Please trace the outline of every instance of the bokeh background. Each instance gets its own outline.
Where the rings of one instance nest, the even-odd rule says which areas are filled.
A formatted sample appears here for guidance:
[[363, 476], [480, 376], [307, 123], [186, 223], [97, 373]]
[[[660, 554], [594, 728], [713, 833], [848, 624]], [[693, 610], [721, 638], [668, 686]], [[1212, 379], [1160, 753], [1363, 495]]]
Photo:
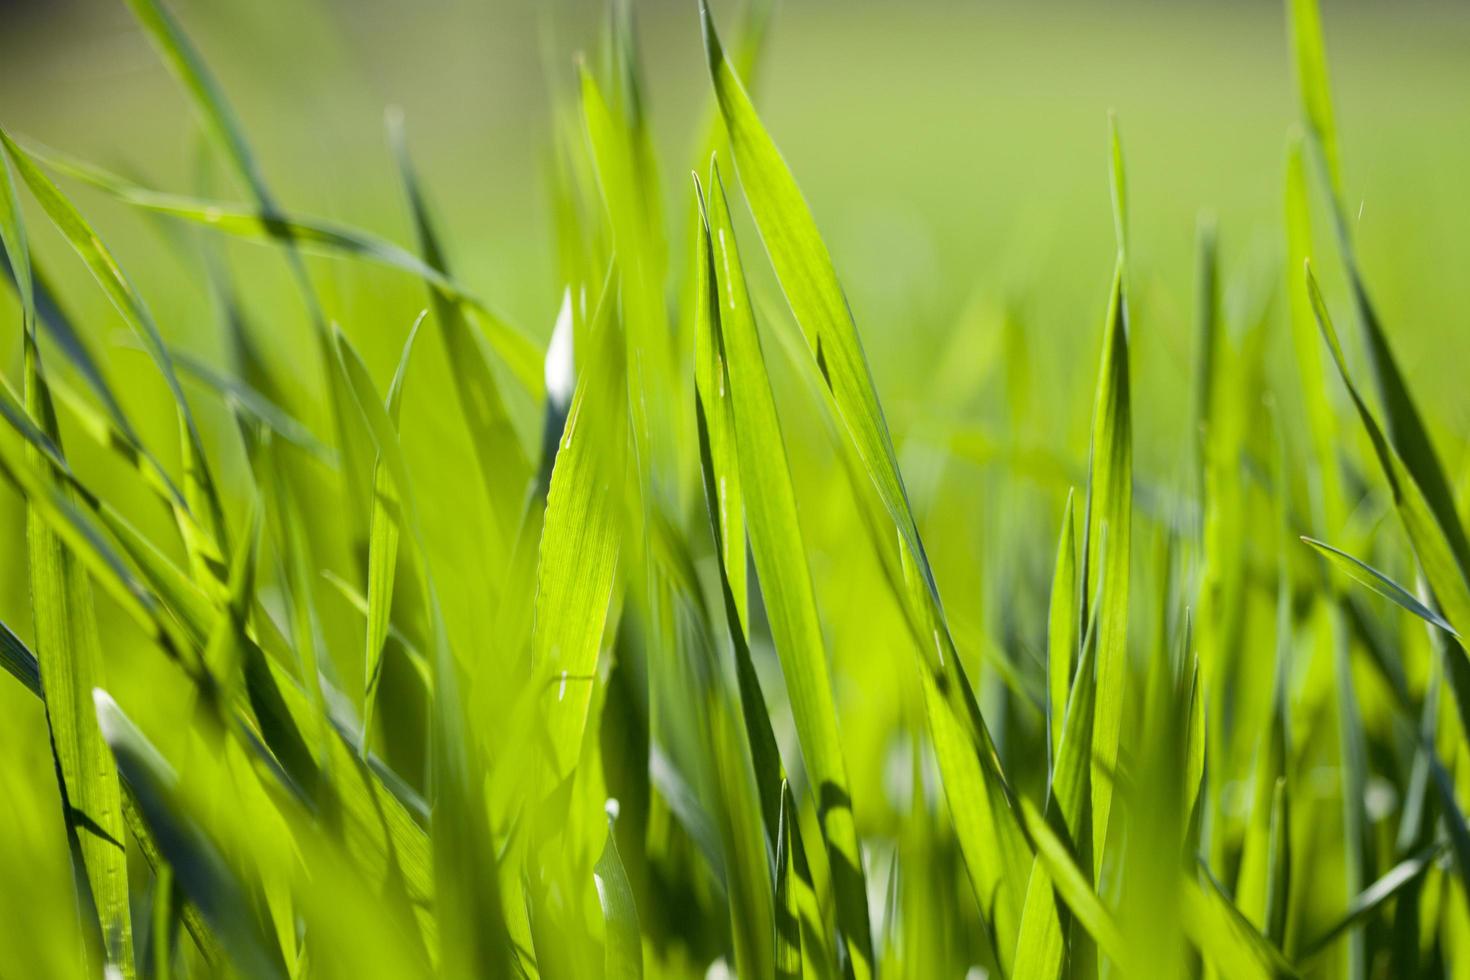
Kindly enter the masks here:
[[[1107, 112], [1118, 114], [1130, 182], [1134, 394], [1138, 479], [1160, 489], [1188, 484], [1196, 230], [1205, 214], [1220, 230], [1226, 330], [1238, 335], [1268, 315], [1266, 372], [1290, 414], [1289, 338], [1280, 315], [1282, 180], [1286, 141], [1297, 114], [1282, 7], [1272, 2], [983, 3], [943, 0], [789, 0], [778, 11], [756, 99], [815, 211], [854, 308], [943, 589], [961, 635], [1018, 663], [1039, 658], [1046, 586], [1063, 495], [1084, 478], [1094, 373], [1114, 246], [1107, 182]], [[547, 180], [554, 90], [573, 86], [576, 52], [595, 48], [602, 3], [522, 0], [176, 0], [171, 4], [222, 80], [286, 209], [347, 222], [408, 245], [412, 233], [384, 133], [385, 108], [399, 106], [457, 275], [539, 341], [548, 336], [560, 302]], [[1457, 474], [1470, 422], [1470, 4], [1328, 2], [1324, 13], [1346, 178], [1361, 256], [1402, 365]], [[201, 132], [188, 104], [121, 3], [111, 0], [0, 2], [0, 125], [162, 189], [243, 200], [238, 187], [200, 163]], [[843, 619], [844, 603], [864, 600], [823, 589], [824, 571], [853, 558], [842, 543], [853, 513], [822, 492], [830, 455], [789, 362], [770, 353], [787, 432], [845, 719], [897, 711], [899, 678], [871, 616]], [[694, 0], [636, 2], [673, 249], [686, 251], [689, 171], [710, 108]], [[27, 893], [0, 884], [0, 902], [28, 918], [65, 899], [65, 858], [41, 706], [7, 679], [0, 682], [0, 796], [23, 801], [0, 866], [56, 886]], [[193, 240], [80, 186], [65, 184], [139, 285], [172, 343], [217, 363], [226, 351]], [[265, 248], [221, 239], [256, 343], [291, 396], [289, 408], [325, 436], [315, 351], [285, 266]], [[121, 341], [124, 326], [49, 224], [31, 210], [33, 244], [148, 441], [163, 448], [178, 441], [171, 403], [145, 359]], [[421, 284], [398, 272], [316, 258], [310, 266], [330, 308], [385, 385], [408, 324], [425, 302]], [[444, 568], [451, 625], [475, 617], [476, 505], [464, 499], [472, 482], [441, 473], [426, 494], [430, 538]], [[441, 358], [427, 362], [403, 421], [410, 462], [461, 440]], [[883, 825], [890, 772], [883, 725], [848, 725], [859, 818], [869, 832]], [[0, 488], [0, 540], [15, 543], [0, 566], [0, 617], [29, 637], [21, 505]], [[168, 522], [126, 470], [79, 446], [77, 467], [163, 540]], [[169, 676], [119, 670], [120, 699], [146, 724], [168, 719]], [[0, 291], [0, 370], [19, 379], [21, 320], [12, 295]], [[104, 604], [104, 635], [122, 666], [138, 655], [132, 629]], [[321, 590], [327, 632], [360, 629], [330, 589]], [[201, 394], [208, 438], [229, 442], [229, 416]], [[357, 645], [337, 652], [344, 676], [361, 675]], [[1322, 263], [1330, 299], [1343, 297], [1335, 262]], [[758, 283], [771, 283], [747, 235], [747, 260]], [[734, 26], [735, 3], [713, 2], [717, 18]], [[245, 474], [237, 450], [224, 450], [226, 473]]]

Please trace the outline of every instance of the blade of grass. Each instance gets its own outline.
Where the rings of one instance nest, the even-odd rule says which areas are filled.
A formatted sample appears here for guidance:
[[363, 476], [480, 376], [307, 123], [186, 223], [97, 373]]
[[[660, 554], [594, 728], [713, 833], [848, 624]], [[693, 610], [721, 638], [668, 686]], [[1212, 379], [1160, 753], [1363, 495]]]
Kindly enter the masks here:
[[643, 975], [642, 950], [642, 936], [632, 888], [618, 851], [614, 833], [614, 816], [609, 813], [606, 845], [594, 871], [596, 886], [606, 926], [605, 951], [605, 977], [609, 980], [639, 980]]
[[1331, 563], [1357, 582], [1428, 623], [1455, 636], [1455, 630], [1444, 618], [1420, 602], [1413, 594], [1381, 572], [1362, 561], [1331, 545], [1304, 535], [1301, 540], [1321, 554]]
[[1077, 596], [1077, 565], [1075, 531], [1073, 515], [1073, 492], [1069, 490], [1060, 528], [1049, 603], [1047, 638], [1048, 700], [1047, 708], [1050, 761], [1056, 766], [1060, 749], [1075, 659], [1077, 655], [1079, 602]]
[[850, 790], [825, 656], [825, 646], [801, 533], [783, 439], [718, 168], [713, 166], [706, 215], [719, 300], [719, 320], [712, 320], [712, 342], [721, 353], [729, 379], [734, 433], [753, 556], [808, 772], [818, 791], [818, 808], [833, 873], [838, 920], [856, 975], [866, 977], [873, 969], [872, 941], [861, 852], [852, 818]]

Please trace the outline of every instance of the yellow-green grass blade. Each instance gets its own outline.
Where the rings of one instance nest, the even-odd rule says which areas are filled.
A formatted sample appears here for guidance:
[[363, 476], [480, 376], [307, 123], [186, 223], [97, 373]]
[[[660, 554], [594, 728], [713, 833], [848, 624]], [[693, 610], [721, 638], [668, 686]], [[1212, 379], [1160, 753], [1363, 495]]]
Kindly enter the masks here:
[[[26, 532], [32, 610], [38, 651], [37, 680], [47, 692], [46, 715], [68, 833], [81, 857], [83, 875], [91, 894], [89, 905], [96, 910], [105, 961], [128, 978], [134, 975], [133, 943], [129, 898], [124, 824], [117, 772], [91, 706], [91, 689], [105, 683], [105, 666], [90, 582], [84, 568], [37, 511], [28, 510]], [[36, 313], [27, 239], [14, 183], [7, 163], [0, 161], [0, 237], [22, 297], [23, 339], [26, 410], [59, 455], [60, 432], [36, 343]], [[41, 472], [51, 468], [50, 455], [34, 445], [27, 448], [30, 462]]]
[[715, 90], [745, 194], [776, 274], [866, 475], [897, 533], [904, 572], [902, 594], [914, 620], [924, 624], [918, 635], [933, 638], [916, 648], [932, 734], [948, 801], [978, 901], [998, 918], [1003, 963], [1010, 958], [1022, 897], [1024, 869], [1029, 862], [993, 743], [957, 654], [911, 508], [863, 349], [829, 254], [793, 176], [758, 117], [742, 83], [725, 56], [705, 2], [700, 3], [706, 51]]
[[1405, 467], [1417, 483], [1431, 512], [1440, 524], [1452, 554], [1462, 571], [1470, 575], [1470, 543], [1456, 509], [1455, 499], [1440, 458], [1391, 349], [1385, 329], [1370, 298], [1352, 238], [1346, 209], [1318, 0], [1289, 0], [1289, 12], [1299, 92], [1307, 127], [1324, 174], [1339, 247], [1382, 404], [1387, 435]]
[[838, 920], [855, 973], [862, 978], [873, 971], [872, 943], [861, 851], [853, 821], [849, 784], [825, 654], [825, 648], [781, 430], [719, 172], [713, 168], [706, 212], [719, 298], [719, 317], [712, 343], [719, 345], [728, 374], [735, 437], [751, 548], [808, 772], [817, 790], [819, 812], [832, 868]]
[[632, 887], [618, 851], [614, 831], [614, 818], [610, 813], [606, 843], [594, 870], [595, 883], [605, 922], [605, 977], [609, 980], [639, 980], [643, 975], [642, 935]]
[[451, 974], [469, 976], [501, 976], [508, 970], [512, 949], [501, 899], [498, 870], [484, 797], [484, 773], [474, 732], [470, 729], [460, 691], [459, 668], [450, 645], [427, 555], [421, 519], [396, 428], [360, 357], [340, 329], [335, 331], [335, 345], [345, 387], [352, 393], [375, 446], [399, 492], [406, 528], [413, 546], [433, 648], [434, 701], [430, 721], [430, 762], [434, 812], [431, 834], [441, 969]]
[[775, 973], [777, 980], [798, 980], [803, 974], [803, 955], [801, 925], [801, 911], [798, 901], [798, 884], [794, 865], [793, 834], [796, 818], [788, 784], [783, 781], [781, 794], [780, 825], [777, 838], [774, 906], [776, 938]]
[[1361, 395], [1349, 370], [1324, 300], [1308, 265], [1305, 275], [1317, 323], [1373, 447], [1375, 455], [1392, 492], [1395, 505], [1420, 565], [1440, 607], [1458, 639], [1470, 634], [1470, 588], [1462, 568], [1455, 558], [1453, 546], [1417, 480], [1383, 432], [1375, 416]]
[[214, 845], [186, 812], [179, 793], [180, 777], [104, 690], [94, 691], [95, 716], [122, 773], [133, 788], [144, 817], [183, 890], [198, 907], [235, 968], [251, 980], [284, 979], [287, 975], [280, 950], [263, 932], [246, 886], [241, 882]]
[[[1074, 842], [1083, 867], [1091, 863], [1087, 858], [1091, 845], [1089, 788], [1097, 686], [1090, 680], [1094, 668], [1096, 643], [1087, 642], [1076, 670], [1076, 682], [1063, 715], [1065, 726], [1059, 740], [1045, 816], [1060, 838]], [[1066, 933], [1045, 861], [1038, 853], [1031, 867], [1018, 936], [1014, 975], [1018, 977], [1057, 978], [1066, 956]]]
[[1098, 686], [1094, 743], [1094, 777], [1091, 781], [1094, 876], [1101, 872], [1107, 838], [1128, 677], [1127, 630], [1131, 545], [1132, 499], [1132, 433], [1129, 352], [1129, 326], [1125, 266], [1126, 183], [1117, 128], [1110, 127], [1111, 165], [1115, 224], [1118, 237], [1118, 261], [1109, 298], [1093, 412], [1083, 552], [1083, 599], [1099, 595], [1096, 676]]
[[21, 177], [54, 224], [72, 246], [120, 314], [141, 340], [165, 381], [176, 404], [185, 438], [185, 500], [201, 506], [194, 513], [195, 521], [180, 523], [185, 543], [198, 570], [222, 581], [225, 575], [223, 514], [218, 494], [206, 460], [202, 440], [165, 345], [149, 309], [105, 245], [74, 206], [45, 175], [31, 157], [0, 128], [0, 141]]
[[[361, 752], [367, 753], [389, 627], [397, 565], [401, 517], [399, 497], [388, 467], [380, 453], [373, 470], [373, 504], [369, 541], [362, 737]], [[411, 328], [403, 347], [387, 396], [387, 413], [396, 430], [399, 423], [406, 373], [417, 335], [425, 314], [421, 314]]]
[[1407, 888], [1415, 884], [1429, 871], [1444, 849], [1443, 844], [1435, 844], [1403, 860], [1366, 888], [1350, 902], [1346, 913], [1330, 925], [1316, 933], [1303, 947], [1301, 958], [1305, 963], [1324, 950], [1339, 936], [1354, 925], [1368, 919]]
[[1111, 912], [1093, 890], [1087, 873], [1079, 866], [1069, 846], [1052, 828], [1029, 800], [1021, 798], [1018, 802], [1024, 828], [1043, 870], [1052, 883], [1057, 895], [1102, 951], [1129, 976], [1133, 975], [1134, 959]]
[[24, 152], [54, 171], [88, 184], [125, 203], [148, 212], [208, 227], [229, 235], [251, 241], [290, 245], [296, 251], [349, 257], [396, 269], [425, 281], [434, 291], [475, 317], [484, 329], [486, 339], [521, 385], [533, 397], [541, 395], [541, 353], [537, 345], [462, 284], [404, 248], [378, 236], [342, 224], [245, 205], [161, 192], [140, 186], [120, 176], [51, 149], [28, 145]]
[[1115, 272], [1104, 333], [1103, 351], [1094, 406], [1091, 456], [1083, 549], [1083, 597], [1097, 603], [1095, 610], [1084, 604], [1084, 619], [1096, 616], [1099, 648], [1094, 676], [1077, 679], [1098, 686], [1092, 786], [1094, 875], [1099, 871], [1105, 846], [1121, 724], [1123, 688], [1126, 683], [1126, 640], [1131, 512], [1131, 430], [1127, 340], [1121, 263]]
[[[441, 290], [430, 287], [433, 311], [448, 358], [460, 413], [469, 432], [490, 513], [492, 533], [490, 566], [499, 576], [514, 544], [512, 538], [531, 474], [526, 452], [508, 414], [482, 334], [470, 326], [462, 306]], [[391, 118], [388, 128], [425, 265], [444, 277], [449, 277], [447, 258], [432, 223], [424, 193], [410, 159], [402, 125]], [[534, 350], [515, 354], [523, 358]], [[501, 354], [510, 363], [508, 351]]]
[[1180, 892], [1181, 914], [1185, 930], [1205, 961], [1222, 977], [1268, 980], [1297, 977], [1296, 971], [1276, 947], [1263, 937], [1223, 892], [1206, 870], [1200, 869], [1206, 880], [1201, 882], [1184, 875]]
[[574, 768], [592, 694], [590, 678], [595, 669], [614, 592], [621, 548], [622, 494], [626, 479], [627, 411], [622, 331], [613, 311], [617, 301], [608, 286], [598, 305], [589, 336], [590, 349], [580, 366], [570, 408], [560, 438], [548, 496], [536, 576], [532, 646], [536, 683], [543, 684], [549, 740], [553, 751], [548, 786], [560, 783]]
[[1055, 767], [1060, 749], [1075, 659], [1078, 654], [1078, 617], [1080, 613], [1077, 591], [1077, 561], [1073, 504], [1074, 493], [1069, 490], [1060, 528], [1049, 602], [1047, 628], [1047, 662], [1048, 684], [1047, 716], [1051, 764]]

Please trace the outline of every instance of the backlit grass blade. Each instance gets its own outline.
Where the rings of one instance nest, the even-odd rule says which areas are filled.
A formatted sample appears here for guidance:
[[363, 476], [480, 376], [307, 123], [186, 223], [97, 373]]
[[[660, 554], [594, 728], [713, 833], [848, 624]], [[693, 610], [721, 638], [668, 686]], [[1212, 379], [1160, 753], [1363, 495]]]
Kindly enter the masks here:
[[1322, 32], [1318, 0], [1289, 0], [1290, 21], [1300, 97], [1309, 134], [1325, 179], [1338, 242], [1383, 409], [1387, 435], [1405, 467], [1418, 484], [1427, 505], [1441, 527], [1452, 554], [1462, 570], [1470, 575], [1470, 544], [1456, 510], [1455, 499], [1441, 461], [1390, 346], [1388, 336], [1369, 295], [1351, 233], [1345, 201]]
[[432, 839], [441, 969], [457, 975], [504, 975], [512, 953], [501, 897], [497, 858], [490, 834], [484, 794], [484, 773], [477, 744], [469, 727], [460, 690], [459, 668], [451, 648], [426, 550], [423, 526], [396, 428], [359, 355], [341, 331], [335, 330], [335, 344], [345, 386], [353, 394], [380, 458], [384, 461], [398, 491], [406, 528], [413, 545], [433, 649], [434, 702], [430, 722], [430, 761], [434, 812]]
[[1181, 914], [1186, 932], [1205, 960], [1223, 977], [1269, 980], [1297, 977], [1297, 973], [1277, 949], [1254, 928], [1206, 872], [1206, 880], [1202, 883], [1186, 875], [1181, 892]]
[[[37, 680], [46, 689], [46, 715], [68, 833], [80, 854], [84, 876], [92, 896], [89, 905], [96, 910], [105, 962], [128, 978], [134, 975], [133, 942], [129, 898], [124, 824], [116, 769], [91, 707], [91, 689], [105, 683], [105, 668], [91, 585], [85, 570], [38, 512], [27, 513], [26, 532], [32, 610], [38, 651]], [[60, 432], [36, 343], [36, 310], [26, 234], [8, 164], [0, 160], [0, 237], [22, 297], [23, 345], [26, 410], [59, 453]], [[32, 464], [42, 471], [51, 465], [47, 454], [33, 445], [28, 451]]]
[[594, 870], [595, 881], [606, 927], [605, 946], [605, 977], [609, 980], [638, 980], [643, 976], [642, 937], [632, 888], [618, 852], [613, 827], [614, 819], [610, 814], [606, 844]]
[[526, 391], [537, 397], [541, 392], [541, 353], [538, 346], [464, 286], [403, 247], [358, 229], [332, 222], [251, 206], [166, 193], [142, 187], [92, 164], [85, 163], [50, 149], [29, 146], [24, 152], [56, 172], [84, 182], [131, 206], [160, 215], [208, 227], [250, 241], [287, 245], [297, 251], [349, 257], [400, 270], [427, 282], [436, 292], [479, 319], [487, 339]]
[[1420, 602], [1413, 594], [1381, 572], [1347, 553], [1324, 542], [1304, 536], [1301, 540], [1324, 556], [1329, 562], [1346, 573], [1352, 579], [1430, 624], [1451, 634], [1456, 635], [1453, 627], [1441, 616]]
[[1307, 961], [1323, 950], [1336, 938], [1355, 924], [1365, 920], [1426, 874], [1443, 849], [1441, 845], [1433, 845], [1427, 849], [1401, 861], [1357, 896], [1351, 903], [1347, 913], [1331, 925], [1317, 933], [1303, 948], [1301, 958]]
[[[382, 661], [389, 628], [397, 561], [401, 517], [398, 493], [387, 465], [380, 454], [373, 469], [373, 505], [369, 542], [362, 738], [362, 751], [366, 754], [382, 667]], [[389, 389], [386, 405], [389, 419], [396, 429], [399, 422], [406, 372], [424, 314], [421, 314], [410, 329]]]
[[1025, 831], [1035, 850], [1037, 858], [1060, 898], [1105, 954], [1124, 971], [1124, 975], [1133, 975], [1131, 954], [1111, 913], [1092, 889], [1087, 875], [1078, 865], [1066, 842], [1059, 837], [1029, 800], [1021, 797], [1019, 805]]
[[[1065, 727], [1059, 741], [1057, 760], [1053, 770], [1045, 818], [1061, 839], [1075, 842], [1079, 861], [1086, 867], [1091, 843], [1089, 790], [1097, 685], [1091, 681], [1095, 660], [1096, 644], [1089, 639], [1082, 653], [1068, 705], [1064, 712]], [[1047, 864], [1038, 852], [1030, 872], [1018, 936], [1014, 976], [1044, 979], [1057, 977], [1066, 957], [1066, 931], [1059, 913]]]
[[1095, 777], [1092, 781], [1094, 860], [1099, 862], [1105, 841], [1113, 770], [1116, 764], [1121, 716], [1121, 685], [1124, 681], [1128, 580], [1128, 542], [1131, 520], [1131, 437], [1126, 316], [1123, 293], [1123, 270], [1120, 262], [1114, 274], [1104, 332], [1103, 350], [1094, 405], [1083, 557], [1083, 619], [1097, 618], [1099, 650], [1094, 678], [1079, 678], [1077, 683], [1096, 683], [1099, 701], [1094, 747]]
[[1129, 328], [1125, 267], [1126, 183], [1116, 125], [1110, 128], [1110, 138], [1114, 217], [1118, 238], [1118, 261], [1108, 304], [1093, 412], [1083, 552], [1083, 600], [1099, 594], [1096, 729], [1094, 737], [1094, 777], [1091, 782], [1094, 875], [1100, 874], [1107, 839], [1127, 681], [1127, 630], [1131, 545], [1132, 495], [1132, 434], [1129, 353]]
[[1069, 490], [1060, 528], [1049, 602], [1047, 641], [1048, 698], [1047, 703], [1048, 731], [1051, 763], [1055, 767], [1060, 748], [1078, 642], [1078, 618], [1080, 610], [1077, 594], [1077, 563], [1073, 505], [1073, 493]]
[[1325, 303], [1308, 266], [1306, 270], [1307, 284], [1318, 325], [1369, 438], [1381, 468], [1392, 492], [1395, 505], [1426, 578], [1457, 639], [1470, 635], [1470, 588], [1461, 566], [1456, 560], [1453, 546], [1418, 482], [1384, 434], [1376, 418], [1354, 384]]
[[914, 620], [925, 624], [919, 635], [934, 638], [916, 648], [933, 739], [950, 808], [978, 901], [998, 919], [1003, 962], [1009, 959], [1022, 899], [1022, 879], [1028, 859], [994, 746], [956, 652], [931, 569], [907, 497], [890, 436], [857, 331], [826, 246], [794, 178], [755, 111], [743, 84], [726, 58], [705, 2], [701, 2], [702, 26], [711, 76], [744, 191], [776, 274], [863, 469], [897, 533], [903, 569], [904, 597]]
[[[514, 545], [512, 537], [531, 473], [524, 449], [508, 414], [482, 335], [470, 325], [461, 306], [439, 289], [430, 288], [434, 314], [447, 355], [460, 413], [470, 434], [476, 465], [483, 483], [494, 536], [490, 566], [499, 574]], [[425, 264], [445, 278], [449, 274], [447, 258], [432, 223], [422, 188], [409, 156], [402, 124], [390, 117], [389, 133]]]
[[106, 692], [98, 688], [94, 695], [95, 710], [100, 727], [117, 761], [118, 768], [133, 788], [141, 809], [179, 883], [199, 909], [222, 944], [233, 966], [252, 980], [283, 979], [287, 976], [280, 951], [262, 931], [247, 891], [210, 840], [189, 817], [181, 804], [178, 773], [168, 764]]
[[718, 168], [713, 168], [706, 217], [711, 242], [719, 300], [718, 334], [711, 337], [722, 353], [729, 379], [734, 432], [752, 552], [807, 768], [818, 795], [818, 809], [833, 871], [838, 920], [856, 976], [867, 977], [874, 967], [861, 852], [853, 821], [850, 792], [825, 655], [825, 648], [779, 422]]
[[592, 693], [590, 678], [594, 672], [613, 595], [621, 545], [622, 497], [628, 436], [623, 341], [614, 310], [616, 300], [609, 290], [599, 302], [591, 330], [588, 355], [580, 359], [577, 383], [561, 437], [549, 491], [536, 578], [532, 648], [537, 681], [545, 684], [548, 724], [553, 751], [551, 784], [561, 781], [574, 767]]
[[796, 816], [788, 785], [783, 781], [781, 797], [781, 816], [776, 849], [775, 906], [776, 951], [775, 972], [776, 980], [797, 980], [803, 974], [803, 957], [801, 927], [801, 912], [798, 902], [796, 874], [794, 864], [793, 835]]
[[183, 525], [183, 532], [192, 560], [219, 580], [223, 578], [223, 517], [219, 498], [207, 465], [203, 444], [168, 351], [146, 304], [92, 228], [29, 156], [1, 129], [0, 140], [20, 175], [52, 221], [82, 259], [116, 309], [141, 340], [166, 383], [177, 406], [185, 441], [185, 498], [196, 498], [201, 508], [194, 516], [197, 522]]

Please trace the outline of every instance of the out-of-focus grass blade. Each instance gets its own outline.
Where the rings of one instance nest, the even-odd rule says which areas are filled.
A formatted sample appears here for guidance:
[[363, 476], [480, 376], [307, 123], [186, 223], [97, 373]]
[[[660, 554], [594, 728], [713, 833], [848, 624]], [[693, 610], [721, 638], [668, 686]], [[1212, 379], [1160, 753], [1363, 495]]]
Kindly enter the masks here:
[[183, 811], [178, 790], [179, 776], [105, 692], [99, 688], [93, 696], [98, 723], [117, 761], [118, 768], [132, 786], [144, 816], [181, 887], [200, 910], [222, 944], [233, 966], [249, 978], [283, 978], [287, 975], [278, 950], [262, 931], [246, 889], [223, 859], [216, 847]]
[[1341, 199], [1342, 185], [1333, 109], [1320, 19], [1319, 0], [1287, 0], [1288, 16], [1298, 86], [1304, 118], [1322, 155], [1330, 192], [1336, 198]]
[[1070, 685], [1077, 653], [1079, 605], [1077, 595], [1077, 565], [1075, 531], [1073, 516], [1073, 493], [1069, 490], [1060, 529], [1049, 603], [1047, 642], [1048, 695], [1047, 708], [1050, 757], [1053, 767], [1057, 764], [1069, 696]]
[[92, 164], [79, 161], [54, 150], [30, 146], [25, 152], [58, 173], [80, 180], [127, 204], [157, 214], [210, 227], [227, 234], [252, 241], [285, 244], [296, 250], [346, 256], [397, 269], [426, 281], [438, 294], [473, 314], [483, 326], [487, 339], [519, 382], [533, 397], [541, 395], [541, 353], [537, 345], [456, 280], [397, 244], [352, 227], [304, 216], [290, 215], [270, 209], [166, 193], [144, 188]]
[[818, 806], [833, 873], [838, 920], [857, 976], [866, 978], [874, 967], [861, 852], [852, 817], [850, 791], [825, 656], [825, 649], [779, 423], [718, 168], [713, 168], [706, 213], [719, 295], [719, 319], [712, 340], [722, 353], [730, 384], [732, 417], [752, 551], [806, 764], [818, 794]]
[[[98, 920], [106, 962], [127, 977], [133, 976], [134, 964], [124, 825], [116, 769], [91, 707], [91, 689], [105, 683], [104, 661], [90, 583], [85, 570], [37, 511], [29, 510], [26, 532], [32, 607], [39, 654], [38, 680], [46, 689], [46, 714], [67, 829], [78, 850]], [[0, 160], [0, 240], [14, 272], [22, 302], [26, 410], [59, 454], [60, 431], [36, 344], [36, 311], [26, 235], [8, 163]], [[49, 455], [35, 445], [27, 448], [31, 463], [41, 471], [49, 467]]]
[[[305, 424], [294, 417], [264, 394], [240, 379], [223, 374], [202, 360], [188, 353], [175, 349], [170, 352], [176, 366], [185, 374], [193, 377], [228, 403], [261, 424], [275, 435], [305, 451], [328, 466], [336, 466], [336, 452], [318, 439]], [[78, 394], [66, 399], [74, 408], [80, 404]]]
[[606, 926], [605, 947], [605, 977], [609, 980], [638, 980], [643, 976], [642, 937], [633, 891], [618, 851], [613, 830], [614, 819], [610, 813], [606, 844], [594, 870], [595, 882]]
[[[453, 381], [462, 416], [469, 431], [496, 538], [490, 566], [499, 574], [514, 544], [512, 538], [530, 474], [527, 456], [508, 414], [481, 334], [471, 328], [460, 305], [440, 289], [430, 288], [433, 309], [448, 356]], [[390, 115], [389, 136], [403, 181], [424, 262], [445, 278], [449, 276], [448, 261], [432, 224], [423, 191], [411, 162], [401, 121]]]
[[1010, 959], [1021, 904], [1024, 870], [1029, 861], [992, 738], [979, 711], [945, 619], [936, 584], [909, 504], [889, 433], [854, 322], [828, 252], [792, 174], [759, 119], [739, 77], [726, 59], [705, 2], [701, 2], [702, 27], [712, 79], [743, 187], [768, 254], [862, 467], [898, 534], [905, 589], [901, 593], [926, 642], [916, 647], [931, 732], [950, 809], [977, 899], [997, 919], [1003, 967]]
[[[369, 542], [365, 662], [361, 751], [366, 754], [389, 626], [397, 562], [401, 515], [398, 494], [388, 468], [380, 453], [373, 470], [373, 505]], [[399, 423], [405, 376], [419, 328], [426, 314], [421, 314], [410, 329], [391, 383], [387, 400], [387, 414], [395, 429]]]
[[1364, 921], [1405, 889], [1420, 879], [1430, 868], [1443, 850], [1443, 845], [1434, 845], [1400, 862], [1353, 899], [1346, 914], [1327, 928], [1322, 930], [1303, 946], [1301, 959], [1306, 962], [1323, 950], [1336, 938], [1355, 924]]
[[1129, 595], [1132, 494], [1132, 440], [1128, 321], [1124, 232], [1127, 215], [1122, 210], [1126, 192], [1117, 128], [1110, 128], [1112, 184], [1119, 257], [1110, 294], [1094, 404], [1083, 552], [1083, 600], [1099, 594], [1096, 728], [1093, 745], [1095, 773], [1091, 783], [1094, 876], [1100, 873], [1107, 839], [1127, 680], [1127, 622]]
[[1181, 912], [1185, 930], [1204, 958], [1222, 977], [1273, 980], [1296, 977], [1297, 973], [1277, 949], [1256, 930], [1205, 871], [1206, 881], [1202, 883], [1187, 875], [1183, 879]]
[[551, 783], [560, 782], [574, 767], [592, 693], [590, 678], [595, 669], [614, 588], [619, 559], [627, 436], [625, 366], [621, 329], [614, 314], [615, 298], [608, 286], [594, 316], [588, 356], [581, 361], [571, 406], [563, 429], [549, 491], [537, 571], [532, 645], [535, 668], [546, 685], [545, 697], [555, 702], [546, 714], [553, 752]]
[[1364, 562], [1329, 544], [1303, 535], [1301, 540], [1324, 556], [1328, 561], [1352, 578], [1372, 591], [1432, 625], [1456, 636], [1454, 628], [1442, 617], [1419, 601], [1414, 595], [1384, 574]]
[[0, 142], [40, 205], [87, 266], [116, 309], [138, 335], [164, 379], [177, 406], [185, 441], [185, 497], [195, 509], [194, 520], [180, 523], [191, 558], [199, 570], [221, 581], [225, 575], [223, 552], [224, 540], [223, 512], [206, 460], [203, 444], [168, 351], [149, 310], [107, 248], [70, 201], [65, 198], [25, 150], [19, 147], [4, 130], [0, 130]]
[[398, 490], [406, 525], [413, 543], [433, 647], [434, 704], [431, 716], [430, 755], [434, 813], [432, 840], [442, 970], [452, 975], [499, 976], [508, 972], [512, 951], [501, 901], [497, 861], [487, 817], [478, 744], [470, 730], [460, 693], [459, 668], [451, 650], [425, 547], [425, 537], [396, 428], [385, 404], [379, 398], [361, 358], [341, 331], [335, 330], [335, 344], [346, 387], [353, 395], [377, 450]]

